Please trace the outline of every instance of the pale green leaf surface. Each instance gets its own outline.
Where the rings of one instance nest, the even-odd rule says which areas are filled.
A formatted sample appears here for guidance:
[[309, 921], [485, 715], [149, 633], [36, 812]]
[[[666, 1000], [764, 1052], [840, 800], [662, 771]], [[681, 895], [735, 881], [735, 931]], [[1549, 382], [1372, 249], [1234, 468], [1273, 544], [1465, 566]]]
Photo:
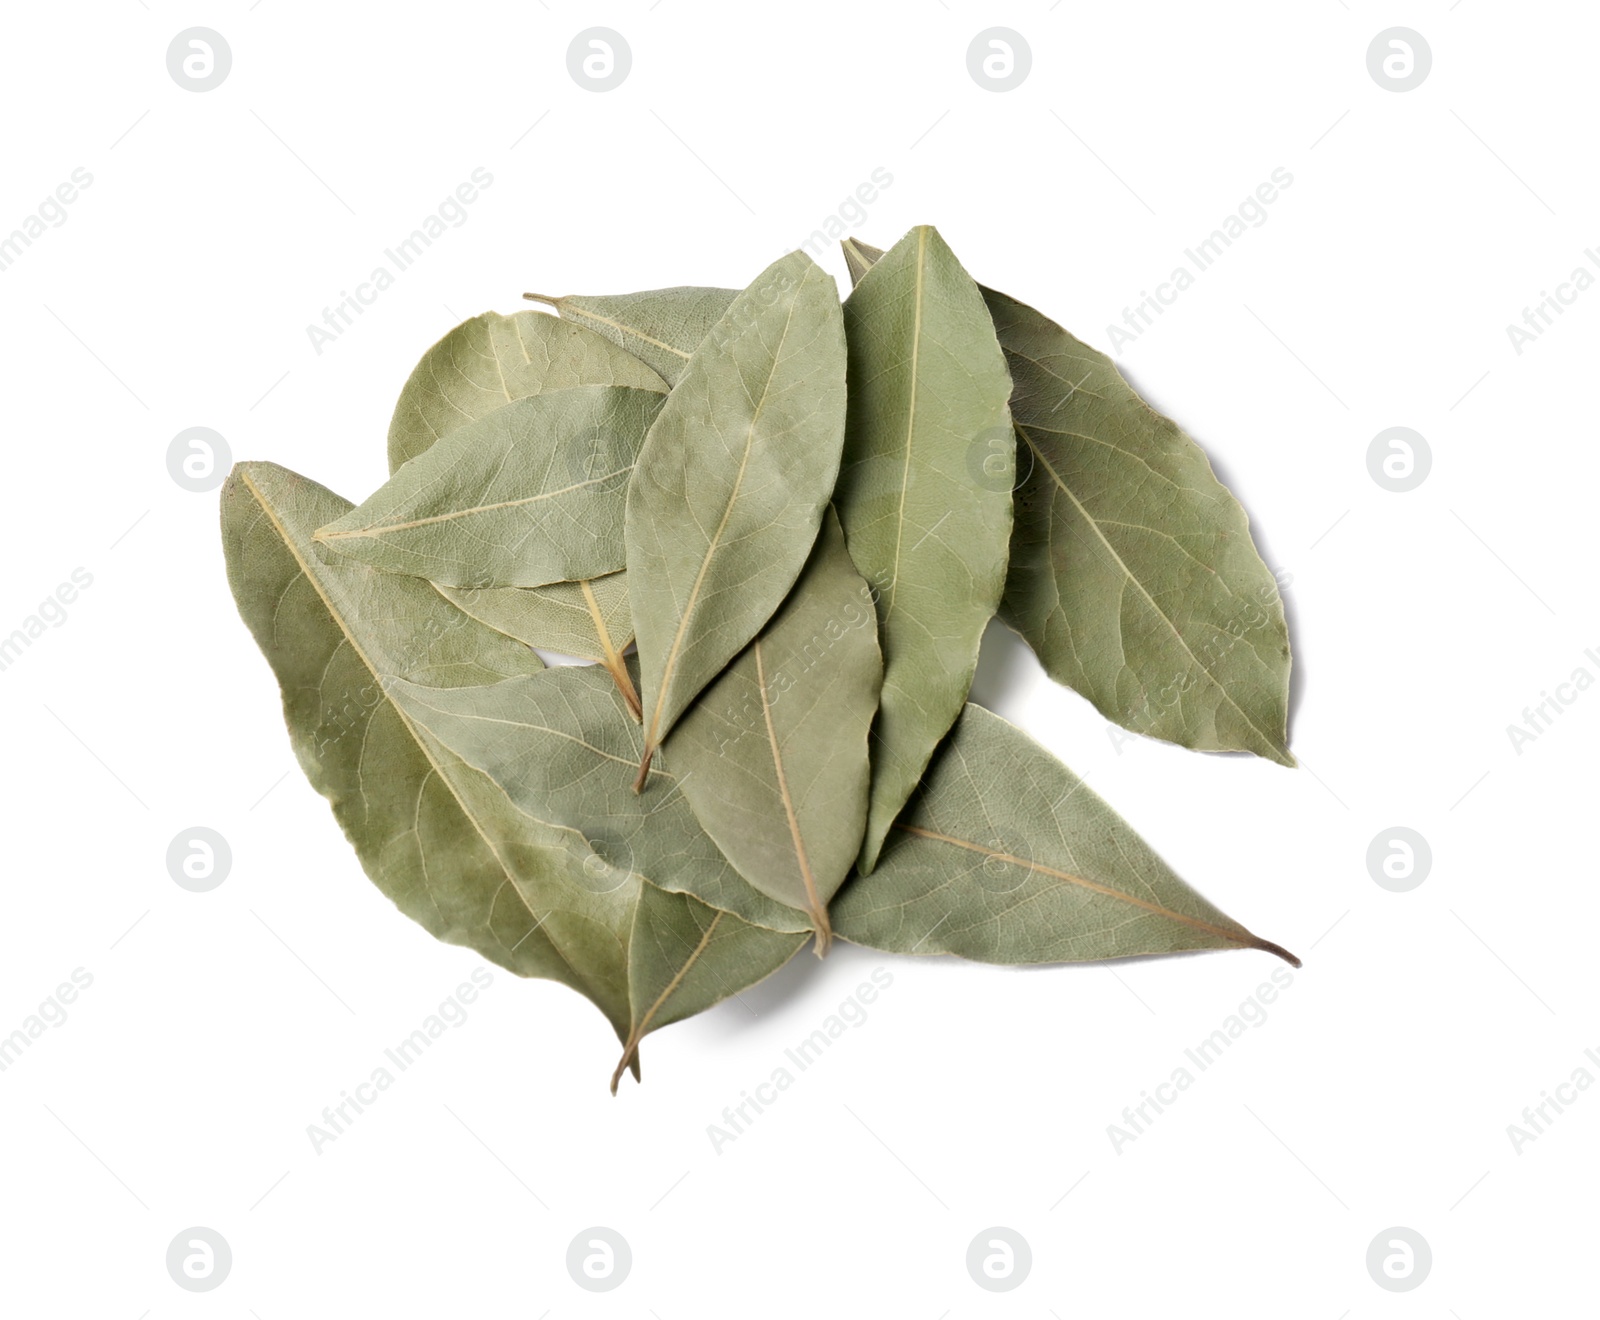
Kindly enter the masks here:
[[634, 355], [585, 327], [534, 311], [504, 316], [490, 311], [458, 325], [426, 352], [403, 387], [390, 424], [388, 443], [390, 472], [428, 449], [441, 436], [514, 400], [547, 391], [586, 385], [617, 385], [664, 392], [664, 382]]
[[316, 540], [347, 557], [393, 573], [411, 574], [453, 588], [531, 587], [598, 576], [622, 569], [620, 527], [629, 480], [645, 434], [662, 403], [661, 394], [626, 387], [580, 386], [521, 398], [453, 430], [404, 466], [362, 505], [317, 531]]
[[[873, 745], [872, 793], [860, 865], [870, 872], [889, 829], [968, 696], [984, 628], [995, 611], [1004, 584], [1011, 527], [1010, 382], [988, 313], [976, 286], [935, 230], [924, 225], [912, 230], [863, 277], [845, 304], [850, 390], [845, 456], [836, 501], [854, 562], [875, 591], [885, 674]], [[1000, 471], [994, 471], [994, 436], [1005, 436]]]
[[1176, 875], [1123, 820], [1063, 765], [1014, 726], [980, 707], [968, 705], [883, 851], [872, 875], [855, 878], [835, 899], [831, 916], [838, 937], [885, 951], [924, 954], [946, 953], [989, 963], [1022, 964], [1080, 961], [1206, 949], [1257, 948], [1299, 964], [1292, 954], [1256, 936], [1211, 904]]
[[600, 884], [641, 878], [666, 891], [690, 893], [706, 903], [769, 929], [798, 933], [810, 929], [807, 917], [758, 892], [742, 879], [698, 823], [670, 767], [664, 764], [641, 795], [631, 788], [641, 753], [641, 733], [607, 675], [594, 667], [559, 667], [528, 677], [476, 688], [433, 689], [399, 681], [390, 687], [399, 706], [460, 758], [489, 777], [523, 813], [565, 832]]
[[699, 821], [740, 873], [757, 890], [808, 915], [818, 936], [818, 954], [826, 953], [829, 931], [827, 904], [851, 871], [865, 826], [869, 778], [868, 735], [883, 677], [872, 598], [849, 556], [837, 518], [830, 509], [810, 561], [785, 604], [750, 645], [699, 698], [681, 720], [666, 745], [672, 769]]
[[595, 332], [640, 359], [670, 385], [676, 384], [696, 348], [737, 297], [739, 290], [685, 286], [618, 295], [591, 296], [576, 295], [554, 298], [537, 294], [523, 295], [556, 308], [562, 317]]
[[483, 623], [530, 646], [589, 660], [603, 660], [608, 650], [605, 638], [619, 655], [633, 639], [625, 572], [616, 572], [584, 582], [564, 582], [538, 588], [442, 589], [447, 598]]
[[628, 493], [625, 529], [629, 583], [640, 664], [645, 733], [644, 764], [692, 700], [758, 632], [782, 601], [806, 561], [837, 478], [845, 415], [845, 344], [835, 282], [798, 251], [776, 262], [738, 296], [700, 344], [647, 435]]

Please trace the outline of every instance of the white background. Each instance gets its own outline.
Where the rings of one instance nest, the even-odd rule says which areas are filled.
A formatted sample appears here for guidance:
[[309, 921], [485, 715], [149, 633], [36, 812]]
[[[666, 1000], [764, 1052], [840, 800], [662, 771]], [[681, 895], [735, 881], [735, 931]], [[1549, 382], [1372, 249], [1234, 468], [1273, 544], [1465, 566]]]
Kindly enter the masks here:
[[[0, 235], [82, 166], [94, 183], [0, 278], [6, 478], [0, 634], [18, 625], [78, 566], [94, 576], [67, 616], [0, 675], [6, 735], [6, 917], [0, 932], [0, 1034], [16, 1028], [79, 966], [94, 983], [1, 1077], [0, 1312], [37, 1317], [656, 1316], [661, 1320], [827, 1311], [856, 1316], [1514, 1316], [1591, 1310], [1600, 1093], [1586, 1092], [1519, 1153], [1506, 1128], [1600, 1049], [1592, 971], [1595, 690], [1518, 755], [1505, 730], [1600, 647], [1593, 596], [1597, 291], [1518, 355], [1505, 330], [1600, 243], [1592, 132], [1600, 16], [1578, 3], [976, 3], [323, 5], [124, 1], [8, 9], [0, 66], [6, 128]], [[1297, 673], [1292, 739], [1301, 770], [1110, 738], [1103, 718], [991, 633], [976, 694], [1045, 740], [1225, 911], [1307, 959], [1269, 1014], [1120, 1154], [1106, 1131], [1281, 964], [1254, 952], [1019, 972], [837, 949], [645, 1044], [645, 1085], [605, 1094], [616, 1043], [596, 1011], [566, 988], [498, 973], [469, 1016], [320, 1155], [305, 1131], [480, 964], [410, 925], [366, 882], [327, 809], [294, 768], [271, 675], [230, 603], [212, 493], [185, 492], [167, 475], [166, 446], [184, 427], [215, 427], [238, 458], [273, 458], [359, 500], [382, 481], [392, 400], [420, 351], [465, 315], [519, 309], [519, 295], [744, 282], [822, 223], [880, 165], [894, 177], [856, 232], [885, 247], [913, 223], [936, 223], [978, 279], [1030, 301], [1093, 343], [1281, 165], [1293, 186], [1118, 362], [1201, 442], [1249, 511], [1265, 559], [1286, 573]], [[494, 182], [451, 231], [320, 356], [305, 330], [480, 165]], [[859, 1025], [719, 1155], [705, 1132], [880, 964], [895, 978]], [[626, 1235], [635, 1264], [617, 1292], [581, 1292], [563, 1264], [568, 1241], [596, 1223]], [[980, 1291], [964, 1267], [969, 1240], [999, 1224], [1032, 1243], [1032, 1276], [1008, 1295]], [[209, 1295], [182, 1292], [165, 1272], [167, 1243], [200, 1224], [232, 1244], [232, 1275]], [[1398, 1224], [1432, 1244], [1432, 1276], [1406, 1295], [1380, 1290], [1364, 1265], [1369, 1241]], [[178, 889], [164, 863], [169, 840], [201, 824], [230, 841], [232, 873], [208, 895]], [[584, 91], [566, 73], [568, 41], [593, 24], [624, 34], [634, 69], [615, 92]], [[1034, 54], [1028, 81], [999, 95], [968, 76], [967, 43], [997, 23], [1023, 33]], [[1380, 489], [1365, 465], [1372, 436], [1401, 424], [1428, 438], [1433, 471], [1412, 493]], [[1365, 65], [1372, 37], [1398, 23], [1425, 34], [1434, 67], [1416, 91], [1384, 91]], [[221, 31], [234, 53], [228, 80], [198, 95], [168, 76], [167, 44], [194, 24]], [[1430, 841], [1433, 870], [1414, 892], [1387, 893], [1367, 873], [1368, 843], [1398, 824]]]

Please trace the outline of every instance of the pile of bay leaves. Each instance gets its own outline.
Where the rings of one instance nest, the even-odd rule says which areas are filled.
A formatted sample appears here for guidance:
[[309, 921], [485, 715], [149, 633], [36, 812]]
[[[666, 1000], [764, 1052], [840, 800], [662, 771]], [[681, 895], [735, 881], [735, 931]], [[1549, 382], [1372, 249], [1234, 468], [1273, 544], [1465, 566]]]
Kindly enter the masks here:
[[[1105, 357], [1027, 305], [975, 284], [934, 229], [919, 226], [887, 252], [847, 241], [850, 297], [802, 251], [780, 258], [743, 291], [681, 287], [620, 296], [543, 298], [559, 311], [475, 316], [430, 348], [403, 388], [388, 436], [389, 480], [359, 506], [270, 462], [238, 464], [221, 493], [227, 571], [239, 609], [277, 676], [295, 753], [380, 889], [420, 925], [521, 975], [562, 981], [595, 1002], [624, 1044], [612, 1090], [645, 1036], [766, 978], [812, 939], [820, 956], [835, 937], [887, 951], [1025, 965], [1248, 946], [1292, 958], [1206, 902], [1065, 767], [1014, 726], [967, 700], [985, 627], [996, 614], [1029, 642], [1047, 671], [1122, 727], [1198, 749], [1247, 751], [1292, 766], [1286, 743], [1289, 646], [1277, 584], [1253, 548], [1245, 515], [1191, 439], [1140, 400]], [[539, 653], [594, 662], [547, 666]]]

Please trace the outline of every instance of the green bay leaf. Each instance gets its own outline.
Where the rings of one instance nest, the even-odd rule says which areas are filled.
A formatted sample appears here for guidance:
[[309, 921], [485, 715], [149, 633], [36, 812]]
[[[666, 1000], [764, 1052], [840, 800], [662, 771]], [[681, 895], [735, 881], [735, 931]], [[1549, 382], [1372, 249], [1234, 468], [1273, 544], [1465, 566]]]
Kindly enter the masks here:
[[618, 295], [553, 297], [529, 293], [523, 297], [551, 305], [563, 318], [595, 332], [640, 359], [670, 385], [675, 385], [687, 366], [692, 353], [737, 297], [738, 290], [685, 286]]
[[[426, 353], [404, 388], [390, 430], [391, 471], [428, 449], [440, 438], [514, 400], [550, 390], [589, 384], [616, 384], [665, 392], [664, 382], [629, 353], [588, 330], [541, 313], [525, 312], [506, 317], [490, 312], [459, 325]], [[528, 645], [605, 664], [635, 713], [640, 703], [622, 656], [633, 639], [625, 576], [619, 571], [596, 579], [554, 583], [540, 588], [437, 588], [457, 606], [489, 626]], [[619, 524], [613, 558], [624, 558]]]
[[1012, 405], [1025, 477], [1019, 487], [1012, 567], [1000, 616], [1030, 643], [1053, 678], [1086, 696], [1110, 720], [1130, 730], [1196, 749], [1246, 751], [1293, 766], [1286, 742], [1291, 648], [1277, 583], [1255, 548], [1244, 509], [1215, 476], [1203, 451], [1174, 422], [1148, 407], [1108, 359], [1029, 306], [991, 290], [985, 295], [1017, 386]]
[[389, 427], [388, 444], [390, 472], [428, 449], [440, 436], [515, 400], [549, 390], [586, 385], [616, 385], [665, 392], [664, 382], [635, 356], [587, 328], [534, 311], [505, 316], [490, 311], [456, 326], [426, 352], [404, 385]]
[[[1012, 411], [1018, 437], [1020, 472], [1010, 570], [999, 616], [1030, 644], [1053, 679], [1085, 695], [1108, 719], [1132, 731], [1200, 750], [1249, 751], [1288, 766], [1296, 763], [1286, 744], [1291, 651], [1277, 582], [1254, 547], [1245, 510], [1217, 479], [1200, 445], [1136, 394], [1110, 360], [1028, 305], [985, 287], [983, 293], [1013, 377]], [[884, 253], [853, 238], [843, 244], [848, 267], [857, 282]]]
[[1080, 961], [1206, 949], [1253, 948], [1276, 954], [1298, 967], [1299, 961], [1279, 946], [1256, 936], [1206, 900], [1178, 877], [1122, 819], [1069, 770], [1014, 726], [980, 707], [968, 705], [869, 876], [855, 878], [835, 899], [832, 915], [838, 937], [885, 951], [924, 954], [946, 953], [989, 963], [1024, 964]]
[[829, 510], [810, 561], [784, 605], [750, 645], [697, 700], [679, 722], [666, 746], [673, 773], [702, 826], [751, 886], [808, 916], [817, 934], [817, 956], [826, 953], [831, 935], [826, 907], [853, 867], [865, 826], [869, 780], [868, 733], [877, 704], [883, 670], [871, 594], [851, 561], [837, 517]]
[[[934, 228], [916, 227], [862, 277], [845, 305], [850, 391], [845, 454], [836, 500], [852, 557], [874, 591], [886, 672], [873, 743], [872, 796], [859, 865], [870, 873], [891, 824], [916, 786], [936, 746], [961, 711], [974, 673], [982, 634], [1000, 599], [1006, 573], [1011, 524], [1010, 378], [979, 290]], [[995, 436], [1005, 436], [1000, 471], [993, 470]]]
[[464, 689], [543, 668], [533, 652], [458, 612], [425, 582], [321, 554], [312, 541], [314, 529], [343, 515], [351, 505], [315, 483], [270, 463], [241, 463], [222, 487], [222, 534], [229, 580], [241, 615], [277, 676], [294, 753], [314, 788], [327, 798], [369, 877], [403, 912], [441, 940], [468, 946], [516, 974], [558, 980], [595, 1001], [624, 1042], [634, 1023], [627, 987], [628, 946], [638, 891], [590, 886], [564, 839], [516, 811], [491, 781], [445, 748], [393, 702], [385, 684], [410, 679], [430, 689]]
[[629, 583], [639, 657], [645, 734], [640, 784], [655, 751], [689, 703], [758, 632], [783, 600], [806, 561], [838, 475], [845, 411], [845, 344], [835, 282], [800, 251], [778, 260], [735, 299], [695, 351], [648, 433], [628, 491], [625, 530]]
[[598, 576], [622, 569], [622, 540], [616, 535], [623, 518], [628, 485], [645, 433], [663, 403], [659, 393], [619, 386], [578, 386], [519, 399], [451, 431], [401, 469], [363, 504], [317, 531], [316, 540], [341, 555], [393, 573], [410, 574], [453, 588], [531, 587]]
[[665, 758], [643, 794], [631, 789], [641, 752], [642, 733], [608, 677], [596, 667], [567, 667], [480, 687], [438, 689], [397, 681], [388, 688], [401, 710], [464, 761], [487, 776], [526, 815], [562, 832], [601, 885], [642, 879], [667, 892], [686, 893], [752, 923], [792, 934], [810, 930], [809, 918], [752, 888], [726, 859], [698, 822]]

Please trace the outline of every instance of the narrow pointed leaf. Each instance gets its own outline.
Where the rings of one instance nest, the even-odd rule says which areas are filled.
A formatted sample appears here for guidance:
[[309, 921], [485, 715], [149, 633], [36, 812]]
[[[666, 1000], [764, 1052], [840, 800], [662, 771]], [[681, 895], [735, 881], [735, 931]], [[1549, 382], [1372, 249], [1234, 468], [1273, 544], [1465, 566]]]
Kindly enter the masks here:
[[859, 283], [868, 270], [885, 255], [884, 250], [871, 246], [854, 237], [841, 241], [841, 246], [851, 281], [852, 288]]
[[1030, 643], [1053, 678], [1087, 696], [1108, 719], [1131, 730], [1198, 749], [1248, 751], [1286, 765], [1295, 764], [1286, 744], [1291, 649], [1282, 604], [1273, 575], [1255, 549], [1244, 509], [1216, 478], [1203, 451], [1174, 422], [1149, 408], [1105, 357], [1032, 308], [995, 291], [985, 295], [1016, 384], [1012, 407], [1022, 449], [1012, 567], [1000, 615]]
[[[625, 350], [587, 330], [541, 313], [526, 312], [507, 317], [490, 312], [459, 325], [426, 353], [404, 388], [390, 430], [391, 471], [425, 451], [444, 436], [514, 400], [549, 390], [586, 385], [616, 384], [666, 392], [661, 379]], [[528, 645], [605, 664], [635, 713], [639, 701], [622, 655], [633, 639], [625, 576], [619, 571], [596, 579], [554, 583], [541, 588], [438, 588], [447, 598], [481, 622]], [[613, 556], [620, 562], [624, 555], [619, 524]]]
[[558, 583], [538, 588], [496, 588], [473, 590], [442, 587], [438, 589], [462, 610], [498, 631], [541, 650], [601, 663], [612, 676], [636, 719], [639, 714], [639, 699], [623, 655], [633, 638], [626, 573], [617, 572], [590, 580]]
[[278, 678], [293, 749], [310, 782], [328, 801], [370, 878], [400, 909], [439, 939], [468, 946], [519, 975], [560, 980], [595, 1001], [625, 1041], [633, 1023], [625, 972], [636, 891], [592, 892], [562, 838], [528, 821], [483, 774], [464, 764], [395, 705], [384, 688], [391, 679], [410, 679], [437, 689], [465, 687], [541, 669], [537, 655], [457, 611], [426, 583], [321, 554], [312, 541], [313, 529], [341, 516], [352, 506], [324, 488], [271, 463], [242, 463], [222, 490], [222, 533], [230, 584], [242, 616]]
[[[960, 712], [970, 687], [983, 631], [997, 606], [1005, 578], [1012, 514], [1008, 401], [1010, 382], [988, 313], [976, 286], [935, 230], [924, 225], [911, 231], [864, 276], [844, 306], [850, 358], [849, 421], [837, 503], [853, 560], [875, 591], [885, 675], [873, 746], [873, 784], [860, 867], [870, 872], [892, 822], [917, 784], [936, 746]], [[1007, 440], [997, 455], [992, 442], [998, 434]]]
[[617, 385], [664, 392], [664, 382], [634, 355], [580, 325], [532, 311], [503, 316], [490, 311], [458, 325], [426, 352], [404, 385], [391, 422], [388, 439], [390, 472], [426, 450], [442, 435], [515, 400], [545, 391], [584, 385]]
[[606, 675], [591, 667], [560, 667], [522, 679], [475, 688], [434, 689], [400, 681], [389, 688], [401, 709], [460, 758], [489, 777], [524, 814], [562, 831], [593, 872], [621, 883], [627, 877], [640, 878], [670, 892], [685, 893], [769, 929], [798, 933], [810, 929], [807, 917], [753, 889], [726, 860], [694, 816], [669, 765], [662, 766], [642, 795], [631, 788], [641, 752], [641, 732]]
[[640, 661], [645, 728], [644, 766], [689, 703], [760, 630], [784, 598], [805, 563], [837, 479], [845, 413], [845, 345], [835, 282], [798, 251], [774, 263], [732, 303], [695, 352], [646, 438], [628, 494], [625, 529], [630, 592]]
[[885, 951], [926, 954], [949, 953], [984, 962], [1014, 964], [1079, 961], [1205, 949], [1256, 948], [1300, 964], [1291, 954], [1233, 921], [1179, 878], [1120, 817], [1066, 768], [1014, 726], [980, 707], [968, 705], [870, 876], [856, 878], [835, 899], [832, 916], [838, 936]]
[[595, 332], [640, 359], [670, 385], [675, 385], [687, 366], [691, 354], [739, 294], [737, 290], [702, 287], [676, 287], [622, 295], [553, 297], [530, 293], [523, 296], [555, 307], [563, 318]]
[[623, 517], [627, 486], [647, 428], [663, 403], [660, 394], [625, 387], [583, 386], [535, 395], [506, 405], [452, 431], [406, 465], [362, 505], [317, 532], [317, 540], [342, 555], [390, 572], [410, 574], [453, 587], [530, 587], [603, 575], [623, 568], [617, 531]]
[[851, 870], [864, 831], [869, 780], [868, 735], [883, 677], [871, 594], [850, 560], [836, 516], [829, 511], [812, 557], [787, 601], [762, 632], [683, 716], [667, 745], [670, 764], [699, 821], [744, 878], [762, 893], [807, 914], [817, 934], [817, 954], [825, 954], [829, 940], [827, 904]]
[[[1015, 383], [1011, 406], [1019, 440], [1019, 484], [1010, 571], [999, 615], [1031, 645], [1052, 677], [1088, 697], [1108, 719], [1133, 731], [1202, 750], [1242, 750], [1293, 766], [1286, 738], [1291, 649], [1276, 581], [1251, 542], [1247, 514], [1214, 474], [1202, 449], [1174, 423], [1145, 404], [1110, 360], [1028, 305], [985, 287], [983, 293]], [[858, 281], [884, 253], [854, 238], [842, 244], [853, 281]]]
[[669, 893], [643, 884], [630, 945], [629, 988], [635, 1016], [611, 1081], [613, 1095], [623, 1071], [636, 1059], [639, 1042], [647, 1034], [702, 1011], [766, 978], [786, 963], [804, 945], [807, 935], [772, 931], [745, 922], [730, 913], [708, 906], [689, 895]]

